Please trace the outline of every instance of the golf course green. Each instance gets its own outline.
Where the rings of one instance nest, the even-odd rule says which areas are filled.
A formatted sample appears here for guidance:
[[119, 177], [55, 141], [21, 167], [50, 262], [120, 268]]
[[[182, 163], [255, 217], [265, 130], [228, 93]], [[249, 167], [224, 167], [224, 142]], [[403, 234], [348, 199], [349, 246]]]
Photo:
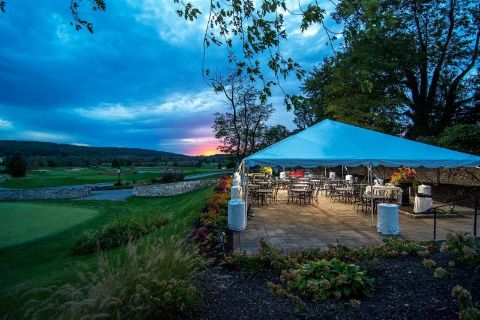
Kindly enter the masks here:
[[99, 214], [97, 210], [86, 208], [80, 208], [46, 204], [35, 204], [19, 202], [1, 202], [0, 207], [0, 244], [0, 248], [20, 244], [34, 240], [63, 231], [75, 225], [85, 221]]

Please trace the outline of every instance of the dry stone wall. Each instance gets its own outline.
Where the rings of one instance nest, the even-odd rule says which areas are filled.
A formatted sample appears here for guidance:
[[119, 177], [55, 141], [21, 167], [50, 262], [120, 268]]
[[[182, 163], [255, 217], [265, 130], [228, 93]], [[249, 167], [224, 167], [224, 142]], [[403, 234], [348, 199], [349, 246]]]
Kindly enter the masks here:
[[160, 184], [147, 185], [141, 186], [136, 186], [133, 191], [134, 196], [146, 197], [163, 196], [170, 196], [182, 194], [190, 192], [210, 186], [216, 183], [217, 180], [209, 179], [210, 180], [205, 180], [185, 181], [172, 183]]
[[91, 192], [91, 188], [80, 188], [58, 187], [48, 188], [24, 189], [10, 189], [0, 190], [0, 201], [19, 200], [38, 200], [67, 199], [80, 198], [89, 196]]

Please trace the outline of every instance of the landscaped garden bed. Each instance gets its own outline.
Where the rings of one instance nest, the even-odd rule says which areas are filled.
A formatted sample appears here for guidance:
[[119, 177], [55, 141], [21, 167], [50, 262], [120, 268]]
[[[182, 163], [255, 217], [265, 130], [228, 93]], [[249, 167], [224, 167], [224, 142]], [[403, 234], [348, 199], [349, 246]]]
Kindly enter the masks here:
[[[355, 249], [336, 247], [326, 250], [308, 250], [287, 254], [263, 244], [260, 253], [253, 255], [233, 255], [226, 259], [224, 264], [202, 273], [197, 278], [205, 301], [201, 319], [250, 319], [254, 318], [271, 319], [313, 318], [318, 319], [458, 319], [461, 312], [463, 319], [477, 319], [480, 315], [478, 310], [480, 297], [479, 245], [466, 236], [451, 235], [444, 246], [439, 243], [419, 243], [394, 239], [390, 239], [381, 246]], [[325, 277], [325, 270], [334, 275]]]

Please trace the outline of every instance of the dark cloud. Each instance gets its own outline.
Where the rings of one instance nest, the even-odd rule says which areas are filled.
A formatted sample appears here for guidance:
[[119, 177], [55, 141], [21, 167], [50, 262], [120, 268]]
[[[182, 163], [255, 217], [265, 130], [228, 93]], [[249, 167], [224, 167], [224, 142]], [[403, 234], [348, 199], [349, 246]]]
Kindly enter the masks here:
[[[222, 109], [221, 97], [214, 95], [201, 78], [201, 28], [194, 25], [186, 25], [170, 12], [172, 8], [163, 1], [147, 0], [117, 0], [108, 2], [108, 10], [104, 13], [87, 12], [88, 18], [94, 22], [95, 33], [77, 32], [70, 26], [69, 1], [45, 0], [40, 3], [34, 0], [8, 1], [7, 13], [0, 16], [0, 125], [0, 138], [45, 140], [96, 145], [115, 145], [165, 149], [176, 152], [197, 152], [201, 143], [212, 145], [211, 125], [214, 112]], [[215, 51], [210, 57], [208, 63], [221, 69], [224, 62]], [[167, 14], [153, 9], [164, 5], [168, 8]], [[315, 61], [310, 50], [308, 58], [310, 64]], [[282, 115], [289, 123], [291, 117]]]

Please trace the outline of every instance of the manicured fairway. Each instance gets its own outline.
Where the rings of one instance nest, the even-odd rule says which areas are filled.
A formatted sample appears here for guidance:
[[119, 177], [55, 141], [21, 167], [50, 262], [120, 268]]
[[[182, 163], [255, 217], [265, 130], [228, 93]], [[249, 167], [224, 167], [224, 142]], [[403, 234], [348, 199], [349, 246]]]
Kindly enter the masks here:
[[77, 224], [96, 216], [99, 212], [93, 209], [70, 207], [55, 205], [33, 204], [17, 202], [5, 202], [0, 204], [0, 248], [23, 243], [54, 234], [67, 229]]
[[[118, 181], [117, 169], [105, 166], [91, 168], [75, 168], [69, 167], [43, 168], [39, 170], [33, 170], [28, 172], [26, 177], [16, 178], [10, 178], [8, 181], [0, 182], [0, 188], [17, 188], [21, 189], [64, 186], [103, 183], [112, 183]], [[138, 167], [135, 170], [129, 167], [124, 167], [121, 181], [147, 181], [153, 178], [158, 178], [161, 173], [169, 169], [171, 167]], [[176, 167], [174, 169], [182, 172], [185, 176], [222, 171], [215, 166], [198, 168], [194, 167]]]

